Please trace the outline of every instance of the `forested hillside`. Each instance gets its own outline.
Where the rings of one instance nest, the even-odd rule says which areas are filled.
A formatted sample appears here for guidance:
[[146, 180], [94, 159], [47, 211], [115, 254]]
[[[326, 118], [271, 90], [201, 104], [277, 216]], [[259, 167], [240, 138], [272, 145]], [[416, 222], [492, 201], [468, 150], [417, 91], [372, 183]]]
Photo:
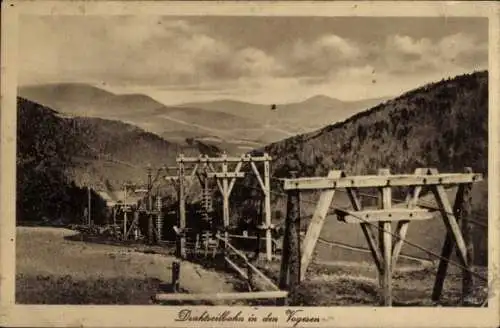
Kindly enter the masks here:
[[[25, 100], [18, 98], [17, 119], [18, 126], [17, 131], [17, 221], [38, 221], [44, 218], [57, 219], [61, 218], [73, 220], [81, 219], [87, 196], [86, 190], [79, 187], [67, 177], [67, 171], [74, 163], [74, 156], [80, 151], [85, 149], [81, 139], [72, 133], [72, 127], [68, 121], [58, 117], [56, 112], [48, 108], [43, 107]], [[93, 206], [96, 213], [102, 206]], [[99, 198], [94, 194], [93, 198], [97, 203]]]
[[382, 167], [391, 168], [392, 172], [411, 172], [418, 167], [436, 167], [442, 171], [462, 171], [464, 166], [471, 166], [475, 172], [487, 173], [488, 145], [488, 76], [486, 71], [460, 76], [424, 86], [351, 117], [343, 122], [328, 126], [319, 131], [290, 138], [270, 145], [264, 148], [274, 157], [273, 165], [275, 177], [284, 177], [287, 173], [283, 169], [289, 158], [297, 156], [300, 163], [300, 176], [323, 176], [332, 168], [343, 169], [352, 174], [361, 174], [373, 172]]
[[[65, 117], [53, 110], [22, 98], [18, 98], [17, 179], [18, 188], [17, 193], [18, 218], [22, 220], [38, 220], [45, 216], [51, 219], [64, 218], [70, 220], [81, 219], [87, 200], [87, 194], [83, 186], [90, 185], [93, 190], [106, 189], [120, 189], [126, 181], [137, 183], [146, 182], [146, 165], [156, 168], [166, 165], [174, 165], [177, 154], [181, 151], [188, 155], [210, 151], [216, 154], [220, 151], [214, 146], [208, 147], [200, 142], [185, 146], [181, 146], [168, 142], [157, 136], [134, 126], [117, 121], [107, 120], [97, 118]], [[99, 216], [98, 211], [102, 210], [102, 201], [95, 193], [92, 198], [97, 203], [93, 207], [96, 212], [94, 216]]]

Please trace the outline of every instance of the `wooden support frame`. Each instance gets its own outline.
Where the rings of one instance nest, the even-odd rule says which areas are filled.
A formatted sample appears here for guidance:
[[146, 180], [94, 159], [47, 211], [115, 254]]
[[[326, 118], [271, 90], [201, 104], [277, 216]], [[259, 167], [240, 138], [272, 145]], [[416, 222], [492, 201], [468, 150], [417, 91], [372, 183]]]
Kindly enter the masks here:
[[[465, 220], [470, 213], [470, 190], [473, 182], [480, 182], [483, 178], [481, 174], [472, 173], [471, 169], [467, 168], [464, 173], [440, 174], [434, 168], [417, 168], [413, 174], [391, 175], [389, 170], [381, 169], [377, 175], [347, 177], [343, 171], [330, 171], [327, 177], [319, 178], [295, 178], [283, 179], [285, 188], [293, 199], [298, 197], [294, 192], [301, 190], [321, 190], [320, 198], [306, 234], [301, 262], [299, 266], [301, 280], [304, 279], [307, 268], [336, 189], [345, 187], [354, 210], [344, 210], [336, 209], [335, 213], [347, 223], [360, 223], [379, 274], [379, 281], [383, 291], [383, 305], [392, 306], [392, 272], [396, 264], [407, 234], [409, 223], [413, 220], [432, 219], [436, 213], [440, 214], [447, 229], [447, 233], [444, 244], [433, 293], [432, 300], [439, 300], [449, 259], [454, 245], [456, 245], [460, 261], [463, 268], [463, 301], [471, 293], [473, 281], [471, 272], [472, 254], [472, 242], [470, 236], [470, 224], [466, 221], [460, 227], [457, 219]], [[379, 210], [363, 209], [357, 194], [357, 188], [375, 188], [379, 188], [380, 194]], [[424, 185], [428, 186], [435, 197], [439, 208], [437, 212], [431, 212], [429, 208], [418, 207], [418, 199]], [[289, 282], [290, 262], [289, 258], [292, 251], [288, 234], [285, 234], [281, 275], [282, 282]], [[391, 192], [394, 186], [409, 186], [405, 207], [393, 207]], [[447, 184], [460, 184], [454, 208], [452, 208], [445, 190]], [[373, 232], [368, 225], [378, 225], [378, 246]], [[295, 217], [287, 213], [287, 227]], [[396, 221], [397, 225], [393, 234], [391, 221]], [[290, 207], [287, 211], [297, 211]]]
[[159, 302], [164, 301], [181, 301], [212, 300], [244, 300], [257, 299], [284, 298], [288, 297], [288, 291], [261, 291], [259, 292], [244, 292], [232, 293], [196, 294], [188, 294], [174, 293], [166, 294], [164, 293], [155, 295], [155, 301]]
[[[252, 170], [257, 179], [264, 194], [264, 222], [266, 241], [266, 258], [272, 262], [271, 206], [270, 197], [270, 162], [272, 159], [267, 153], [262, 156], [253, 156], [246, 154], [239, 157], [229, 157], [225, 153], [221, 156], [217, 157], [210, 157], [206, 155], [202, 155], [198, 157], [184, 157], [181, 153], [177, 159], [178, 168], [184, 168], [188, 164], [193, 164], [195, 165], [191, 173], [190, 178], [197, 177], [203, 186], [205, 179], [215, 179], [216, 182], [223, 199], [223, 212], [224, 234], [227, 239], [230, 214], [229, 209], [230, 196], [236, 181], [236, 179], [244, 177], [246, 173], [241, 171], [244, 164], [249, 163]], [[185, 213], [179, 217], [185, 217], [186, 194], [190, 192], [183, 187], [182, 194], [183, 198], [181, 202], [179, 191], [179, 212]], [[180, 191], [182, 185], [180, 181], [187, 177], [179, 175], [177, 179], [172, 179]], [[264, 172], [261, 174], [256, 166], [256, 162], [264, 162]], [[199, 165], [208, 170], [202, 175], [199, 171]], [[229, 169], [231, 164], [236, 164], [233, 170]], [[183, 247], [181, 242], [178, 247]], [[177, 253], [183, 253], [180, 249]], [[183, 226], [179, 222], [179, 227]], [[220, 165], [217, 168], [215, 164]]]
[[224, 239], [217, 235], [216, 234], [216, 239], [220, 240], [220, 241], [225, 243], [227, 248], [244, 261], [247, 267], [252, 271], [262, 278], [273, 290], [278, 291], [280, 290], [280, 288], [274, 284], [274, 282], [269, 278], [261, 271], [251, 263], [249, 259], [240, 251], [231, 244]]

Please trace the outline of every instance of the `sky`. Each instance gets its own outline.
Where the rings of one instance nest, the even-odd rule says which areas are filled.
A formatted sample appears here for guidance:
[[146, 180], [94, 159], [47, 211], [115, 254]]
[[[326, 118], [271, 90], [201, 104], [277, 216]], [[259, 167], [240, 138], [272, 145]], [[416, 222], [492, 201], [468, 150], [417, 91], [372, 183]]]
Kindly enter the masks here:
[[429, 82], [488, 68], [488, 21], [484, 18], [463, 18], [429, 17], [422, 18], [370, 17], [287, 17], [143, 16], [20, 16], [18, 81], [20, 85], [72, 82], [88, 83], [116, 93], [144, 93], [166, 104], [224, 99], [230, 99], [260, 103], [286, 103], [298, 101], [320, 94], [347, 101], [398, 95]]

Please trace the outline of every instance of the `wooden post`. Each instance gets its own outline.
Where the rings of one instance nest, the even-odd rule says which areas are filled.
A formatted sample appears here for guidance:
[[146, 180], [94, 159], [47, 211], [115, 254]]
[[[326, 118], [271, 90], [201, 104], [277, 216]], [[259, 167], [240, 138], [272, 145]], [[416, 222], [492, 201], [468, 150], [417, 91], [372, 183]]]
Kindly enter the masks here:
[[[466, 269], [463, 269], [462, 273], [463, 277], [462, 284], [462, 305], [470, 305], [470, 297], [472, 296], [474, 285], [474, 280], [471, 272], [472, 266], [474, 263], [474, 247], [472, 238], [473, 234], [473, 226], [469, 219], [471, 218], [472, 210], [472, 183], [463, 185], [463, 198], [462, 207], [460, 213], [461, 231], [466, 247], [466, 252], [467, 262]], [[472, 173], [472, 168], [466, 167], [463, 173]]]
[[184, 164], [182, 160], [183, 156], [181, 153], [180, 160], [178, 164], [178, 178], [179, 194], [178, 198], [179, 204], [179, 221], [180, 235], [178, 238], [178, 248], [177, 253], [180, 258], [185, 259], [186, 257], [186, 246], [185, 248], [186, 241], [185, 237], [186, 219], [186, 215], [184, 187]]
[[164, 239], [162, 238], [163, 230], [163, 221], [162, 204], [162, 200], [158, 192], [157, 199], [157, 212], [158, 210], [157, 219], [157, 224], [156, 226], [157, 230], [158, 242], [160, 242]]
[[123, 209], [124, 214], [123, 229], [123, 240], [126, 240], [127, 238], [127, 231], [128, 233], [127, 226], [127, 202], [128, 184], [125, 184], [124, 186], [124, 190]]
[[[432, 294], [431, 299], [435, 302], [439, 301], [441, 296], [442, 290], [443, 288], [448, 266], [448, 261], [450, 257], [453, 250], [453, 240], [450, 232], [446, 232], [445, 240], [442, 249], [441, 253], [441, 257], [447, 260], [440, 260], [438, 267], [435, 281]], [[455, 205], [457, 203], [460, 191], [460, 187], [457, 193]]]
[[[227, 230], [229, 226], [229, 188], [228, 179], [227, 177], [223, 177], [223, 191], [222, 189], [223, 197], [223, 214], [224, 236], [224, 249], [226, 248], [226, 244], [228, 241], [228, 230]], [[222, 166], [222, 173], [227, 175], [228, 171], [228, 166], [227, 161], [223, 161]], [[227, 158], [227, 155], [224, 153], [222, 157], [225, 159]]]
[[[271, 211], [270, 178], [270, 164], [268, 159], [264, 163], [264, 188], [265, 186], [264, 195], [265, 216], [266, 234], [266, 257], [267, 261], [272, 261], [272, 245], [271, 222]], [[267, 153], [263, 156], [268, 157]]]
[[249, 262], [246, 263], [247, 278], [248, 284], [250, 290], [251, 292], [254, 288], [253, 272], [252, 267], [251, 267]]
[[123, 236], [123, 240], [126, 240], [127, 238], [127, 209], [125, 205], [123, 208], [124, 217], [123, 224], [123, 232], [124, 230]]
[[87, 223], [90, 227], [91, 223], [91, 208], [92, 210], [91, 201], [91, 190], [89, 186], [87, 186], [88, 200], [88, 214]]
[[[299, 233], [300, 225], [300, 205], [299, 190], [288, 190], [287, 209], [287, 213], [285, 225], [285, 232], [281, 266], [280, 275], [280, 288], [289, 290], [292, 293], [300, 283], [300, 269], [301, 264], [300, 253], [300, 238]], [[297, 173], [295, 170], [290, 172], [292, 178], [296, 178]]]
[[139, 210], [137, 207], [134, 211], [134, 221], [133, 219], [134, 225], [134, 238], [136, 241], [139, 237], [139, 225], [140, 215]]
[[[287, 191], [287, 214], [285, 220], [285, 225], [282, 248], [281, 264], [280, 271], [280, 277], [279, 286], [282, 291], [288, 289], [289, 281], [289, 264], [290, 244], [289, 240], [290, 234], [289, 230], [291, 229], [290, 213], [291, 205], [294, 195], [292, 191]], [[296, 178], [296, 172], [290, 172], [291, 178]]]
[[[379, 243], [383, 257], [382, 276], [380, 281], [383, 288], [384, 302], [384, 306], [392, 306], [392, 233], [391, 221], [387, 221], [379, 223]], [[390, 186], [381, 188], [381, 208], [388, 210], [392, 207], [392, 191]], [[379, 175], [390, 175], [389, 169], [379, 169]]]
[[175, 260], [172, 264], [172, 291], [175, 293], [179, 292], [179, 288], [180, 268], [180, 262], [176, 261]]
[[152, 174], [151, 167], [148, 167], [148, 173], [147, 171], [148, 179], [148, 203], [147, 207], [148, 217], [148, 242], [149, 244], [153, 244], [153, 220], [152, 213], [153, 209], [152, 188], [153, 188], [152, 183]]

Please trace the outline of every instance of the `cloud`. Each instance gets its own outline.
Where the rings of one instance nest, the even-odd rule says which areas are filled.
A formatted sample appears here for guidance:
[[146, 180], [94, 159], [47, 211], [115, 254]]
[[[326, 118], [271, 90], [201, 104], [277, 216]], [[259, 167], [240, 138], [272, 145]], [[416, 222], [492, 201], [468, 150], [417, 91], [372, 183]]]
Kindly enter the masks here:
[[362, 60], [364, 55], [360, 45], [353, 41], [333, 34], [324, 34], [311, 41], [298, 40], [291, 45], [282, 49], [280, 57], [287, 66], [286, 68], [289, 75], [299, 75], [312, 77], [323, 75], [337, 69], [340, 65], [351, 65]]
[[323, 35], [311, 43], [306, 43], [300, 40], [295, 43], [292, 52], [292, 56], [302, 60], [308, 60], [320, 56], [331, 56], [343, 60], [347, 60], [358, 57], [361, 52], [359, 48], [355, 43], [351, 41], [332, 34], [327, 35]]
[[460, 33], [445, 36], [438, 40], [432, 41], [427, 38], [422, 38], [418, 39], [407, 36], [396, 35], [387, 38], [387, 40], [384, 51], [385, 57], [385, 62], [388, 70], [393, 73], [398, 74], [427, 71], [427, 72], [438, 71], [443, 72], [468, 71], [486, 67], [487, 63], [487, 43], [481, 42], [476, 38], [471, 35], [464, 33]]
[[431, 49], [432, 45], [431, 41], [427, 38], [418, 39], [414, 39], [408, 36], [402, 36], [398, 34], [394, 36], [387, 39], [387, 43], [386, 45], [387, 49], [391, 49], [402, 54], [418, 55], [420, 56], [426, 54]]
[[[53, 19], [44, 18], [24, 19], [20, 47], [21, 61], [26, 64], [20, 74], [20, 80], [25, 83], [42, 82], [51, 80], [88, 82], [105, 80], [108, 84], [123, 85], [127, 84], [172, 85], [180, 85], [238, 78], [244, 76], [260, 77], [276, 73], [280, 66], [274, 58], [263, 50], [250, 47], [240, 49], [210, 34], [209, 30], [185, 20], [162, 18], [153, 19], [136, 16], [122, 16], [113, 20], [100, 17], [84, 19], [78, 16], [73, 22], [67, 18]], [[58, 31], [57, 25], [64, 26], [65, 33]], [[40, 56], [35, 55], [33, 48]]]
[[329, 31], [306, 38], [299, 36], [275, 41], [276, 47], [266, 47], [226, 37], [200, 20], [180, 19], [170, 17], [134, 16], [117, 16], [112, 18], [101, 16], [35, 16], [22, 16], [19, 49], [20, 63], [19, 81], [24, 84], [55, 82], [84, 82], [109, 85], [122, 90], [153, 90], [172, 94], [186, 89], [186, 96], [195, 91], [206, 96], [231, 92], [239, 97], [251, 97], [285, 102], [312, 94], [324, 93], [341, 98], [355, 98], [359, 96], [374, 96], [400, 92], [402, 87], [410, 88], [423, 83], [487, 66], [487, 43], [466, 32], [456, 33], [437, 38], [432, 35], [424, 37], [396, 33], [373, 40], [360, 39], [353, 35], [349, 38]]
[[249, 47], [238, 51], [229, 59], [229, 65], [232, 71], [237, 72], [239, 76], [261, 77], [272, 76], [279, 74], [283, 68], [274, 57], [259, 49]]

